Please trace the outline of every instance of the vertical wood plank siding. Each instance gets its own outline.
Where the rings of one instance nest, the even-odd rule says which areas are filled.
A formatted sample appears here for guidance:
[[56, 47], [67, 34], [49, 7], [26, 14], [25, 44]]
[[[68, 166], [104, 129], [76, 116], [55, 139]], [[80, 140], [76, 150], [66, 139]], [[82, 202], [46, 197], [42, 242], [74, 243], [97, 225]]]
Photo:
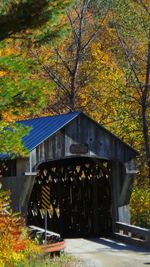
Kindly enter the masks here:
[[[112, 191], [113, 197], [112, 197], [114, 213], [115, 219], [118, 219], [117, 211], [117, 207], [122, 205], [128, 204], [129, 200], [128, 192], [131, 184], [133, 176], [129, 173], [128, 175], [125, 174], [126, 170], [125, 163], [129, 163], [133, 159], [135, 158], [137, 154], [134, 150], [104, 128], [100, 126], [82, 113], [66, 125], [46, 140], [41, 144], [37, 146], [34, 150], [30, 152], [30, 157], [26, 159], [17, 159], [17, 177], [13, 178], [4, 178], [3, 182], [4, 188], [10, 189], [12, 193], [13, 204], [14, 210], [20, 210], [21, 196], [24, 196], [24, 199], [27, 199], [27, 195], [29, 190], [27, 188], [31, 187], [30, 189], [32, 190], [34, 180], [34, 176], [32, 176], [32, 172], [36, 171], [37, 168], [40, 163], [45, 162], [51, 160], [61, 159], [69, 157], [80, 157], [78, 156], [106, 159], [111, 161], [113, 170], [112, 171]], [[74, 144], [84, 144], [88, 145], [88, 152], [85, 154], [72, 154], [70, 151], [70, 146]], [[29, 172], [31, 175], [31, 177], [25, 176], [25, 172]], [[135, 166], [131, 166], [131, 171], [134, 170]], [[127, 165], [128, 170], [130, 166]], [[116, 197], [113, 195], [116, 194]], [[40, 134], [40, 128], [39, 131]]]
[[[112, 160], [117, 160], [123, 163], [131, 160], [135, 155], [134, 151], [127, 146], [122, 142], [110, 133], [101, 127], [100, 127], [91, 120], [90, 120], [82, 114], [68, 124], [62, 129], [52, 136], [45, 141], [35, 149], [34, 158], [33, 162], [37, 164], [36, 165], [43, 161], [59, 159], [72, 156], [76, 156], [70, 152], [70, 146], [73, 144], [88, 144], [88, 153], [84, 154], [77, 154], [79, 156], [97, 157]], [[34, 167], [35, 165], [31, 166]]]

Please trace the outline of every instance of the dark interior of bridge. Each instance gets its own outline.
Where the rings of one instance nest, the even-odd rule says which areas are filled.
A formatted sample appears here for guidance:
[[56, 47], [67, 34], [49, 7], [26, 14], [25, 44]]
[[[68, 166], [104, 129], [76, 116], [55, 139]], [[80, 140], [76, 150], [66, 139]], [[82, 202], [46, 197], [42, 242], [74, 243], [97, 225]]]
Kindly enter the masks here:
[[77, 158], [70, 158], [62, 160], [52, 161], [42, 163], [39, 167], [38, 173], [35, 179], [35, 183], [29, 200], [28, 209], [27, 224], [38, 226], [44, 228], [45, 226], [45, 212], [47, 212], [47, 223], [48, 229], [59, 233], [64, 237], [84, 237], [105, 236], [109, 236], [112, 231], [111, 197], [111, 191], [110, 180], [111, 176], [110, 163], [105, 160], [94, 159], [83, 157], [79, 157]]

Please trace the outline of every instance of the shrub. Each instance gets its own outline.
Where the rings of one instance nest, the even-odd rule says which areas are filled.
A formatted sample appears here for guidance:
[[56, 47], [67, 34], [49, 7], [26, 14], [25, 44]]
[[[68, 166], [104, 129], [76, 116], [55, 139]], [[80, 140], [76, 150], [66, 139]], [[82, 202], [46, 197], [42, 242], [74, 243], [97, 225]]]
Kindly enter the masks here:
[[9, 192], [4, 191], [0, 190], [0, 266], [3, 267], [12, 267], [16, 266], [20, 262], [25, 262], [32, 254], [33, 256], [33, 252], [37, 253], [39, 250], [38, 246], [36, 246], [28, 237], [28, 233], [25, 225], [23, 217], [22, 219], [19, 213], [13, 213], [11, 207], [10, 195]]

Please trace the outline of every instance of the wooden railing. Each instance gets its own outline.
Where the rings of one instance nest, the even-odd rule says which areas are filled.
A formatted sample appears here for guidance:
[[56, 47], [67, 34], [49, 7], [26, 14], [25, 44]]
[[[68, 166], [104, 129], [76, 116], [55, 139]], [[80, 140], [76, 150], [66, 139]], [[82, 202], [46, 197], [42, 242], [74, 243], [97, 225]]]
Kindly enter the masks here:
[[129, 241], [133, 241], [129, 243], [135, 243], [139, 244], [146, 245], [146, 247], [150, 247], [150, 229], [143, 228], [136, 226], [120, 222], [116, 222], [116, 231], [115, 233], [116, 237], [119, 237], [123, 239]]

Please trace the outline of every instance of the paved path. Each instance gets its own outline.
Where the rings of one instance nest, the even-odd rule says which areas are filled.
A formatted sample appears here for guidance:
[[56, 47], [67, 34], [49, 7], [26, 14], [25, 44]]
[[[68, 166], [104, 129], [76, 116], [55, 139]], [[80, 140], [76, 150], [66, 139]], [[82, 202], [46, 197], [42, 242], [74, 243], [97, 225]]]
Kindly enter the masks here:
[[81, 267], [79, 266], [87, 267], [143, 267], [150, 266], [150, 253], [148, 250], [141, 248], [133, 246], [115, 242], [115, 241], [108, 239], [100, 238], [102, 239], [84, 239], [78, 238], [80, 239], [66, 239], [66, 252], [70, 254], [74, 255], [78, 258], [84, 263], [78, 266]]

